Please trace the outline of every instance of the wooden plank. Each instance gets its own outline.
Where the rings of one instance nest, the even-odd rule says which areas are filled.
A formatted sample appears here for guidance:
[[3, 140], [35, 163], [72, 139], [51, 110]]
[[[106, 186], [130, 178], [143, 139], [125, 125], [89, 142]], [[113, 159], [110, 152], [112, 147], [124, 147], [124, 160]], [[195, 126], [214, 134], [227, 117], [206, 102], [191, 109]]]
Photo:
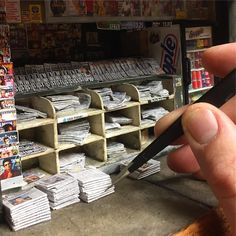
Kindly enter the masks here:
[[58, 144], [58, 151], [60, 151], [76, 147], [85, 145], [86, 144], [87, 144], [98, 141], [103, 140], [104, 138], [100, 136], [93, 134], [92, 134], [86, 139], [85, 139], [82, 145], [77, 144], [61, 143]]
[[87, 118], [89, 122], [90, 126], [91, 133], [99, 135], [104, 137], [105, 135], [105, 128], [104, 113], [101, 114], [92, 116], [91, 116]]
[[26, 129], [33, 128], [46, 125], [51, 124], [53, 124], [55, 122], [54, 119], [48, 118], [42, 119], [44, 118], [39, 118], [41, 119], [36, 119], [31, 121], [23, 122], [19, 122], [18, 120], [17, 124], [17, 128], [19, 131], [22, 130]]
[[106, 131], [105, 137], [108, 138], [116, 137], [117, 136], [130, 133], [130, 132], [134, 132], [139, 130], [139, 127], [137, 127], [130, 125], [124, 125], [126, 126], [122, 126], [121, 129], [115, 130]]
[[41, 144], [40, 145], [47, 148], [46, 151], [38, 153], [37, 153], [30, 155], [22, 157], [21, 158], [22, 162], [30, 159], [34, 159], [34, 158], [46, 155], [52, 153], [56, 152], [55, 151], [54, 149]]
[[139, 101], [139, 96], [138, 91], [136, 87], [137, 86], [131, 85], [133, 84], [129, 84], [125, 83], [127, 84], [123, 84], [115, 86], [114, 87], [115, 91], [127, 92], [125, 93], [130, 96], [133, 102], [134, 101]]
[[51, 153], [45, 156], [38, 157], [39, 163], [39, 167], [45, 171], [51, 174], [54, 174], [59, 173], [59, 162], [58, 157], [56, 153], [56, 152], [52, 153]]
[[104, 111], [92, 108], [88, 108], [90, 109], [79, 110], [81, 111], [72, 112], [68, 113], [69, 112], [62, 113], [59, 115], [57, 115], [57, 122], [58, 124], [61, 123], [77, 120], [83, 118], [100, 114], [104, 113], [102, 112]]
[[230, 232], [230, 228], [228, 223], [221, 209], [215, 209], [210, 211], [206, 214], [200, 218], [198, 219], [190, 225], [183, 229], [181, 231], [174, 234], [171, 236], [228, 236], [232, 235]]
[[43, 112], [47, 113], [50, 118], [55, 118], [55, 110], [52, 104], [47, 98], [41, 97], [33, 97], [32, 100], [32, 106], [33, 108]]

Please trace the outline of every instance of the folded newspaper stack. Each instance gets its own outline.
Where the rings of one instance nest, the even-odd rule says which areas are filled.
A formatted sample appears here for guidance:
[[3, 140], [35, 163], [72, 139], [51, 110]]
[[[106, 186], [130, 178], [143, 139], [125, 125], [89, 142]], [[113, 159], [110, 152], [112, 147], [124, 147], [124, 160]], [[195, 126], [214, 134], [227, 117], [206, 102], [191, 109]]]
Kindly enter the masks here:
[[146, 100], [151, 100], [156, 99], [157, 101], [159, 100], [163, 100], [163, 98], [165, 98], [169, 97], [169, 92], [168, 90], [163, 88], [163, 86], [162, 81], [152, 81], [144, 85], [138, 85], [137, 88], [139, 92], [140, 96], [141, 99]]
[[60, 171], [61, 173], [65, 172], [74, 171], [80, 171], [84, 169], [85, 167], [85, 161], [86, 155], [83, 153], [63, 153], [65, 154], [60, 154], [59, 158], [60, 166]]
[[126, 106], [126, 102], [130, 101], [131, 99], [130, 95], [129, 97], [125, 92], [115, 92], [110, 89], [112, 88], [104, 88], [100, 89], [97, 89], [95, 90], [101, 97], [103, 101], [103, 105], [106, 110], [110, 111], [112, 110], [121, 108]]
[[47, 150], [47, 148], [42, 145], [39, 144], [32, 141], [26, 140], [21, 140], [19, 144], [19, 153], [21, 157], [23, 157], [34, 154], [43, 152]]
[[117, 158], [122, 159], [127, 155], [127, 152], [124, 144], [123, 143], [115, 142], [109, 142], [107, 145], [107, 152], [108, 158], [117, 159]]
[[49, 200], [49, 204], [51, 208], [51, 209], [56, 210], [70, 205], [79, 202], [79, 189], [77, 180], [71, 176], [70, 176], [66, 174], [57, 174], [52, 176], [44, 178], [36, 182], [36, 187], [47, 194]]
[[74, 95], [57, 95], [47, 96], [47, 97], [52, 103], [57, 113], [57, 115], [60, 115], [60, 113], [74, 112], [80, 110], [89, 108], [89, 107], [91, 103], [91, 97], [89, 94], [81, 93], [77, 93]]
[[71, 122], [63, 123], [59, 125], [58, 132], [58, 141], [61, 143], [72, 143], [81, 145], [86, 138], [90, 135], [90, 126], [89, 122], [85, 119], [81, 119], [83, 120], [78, 120]]
[[[149, 161], [133, 172], [129, 174], [129, 178], [130, 177], [134, 179], [141, 179], [156, 173], [160, 171], [160, 162], [156, 160], [152, 159], [149, 160]], [[127, 166], [130, 162], [131, 161], [124, 161], [122, 162], [120, 167], [121, 169]]]
[[105, 116], [106, 122], [113, 123], [117, 123], [121, 125], [127, 125], [132, 124], [133, 120], [130, 118], [126, 117], [122, 115], [111, 113], [113, 114], [109, 113], [111, 114], [106, 114], [106, 118]]
[[50, 176], [50, 174], [46, 172], [39, 168], [31, 168], [33, 169], [29, 169], [25, 171], [23, 171], [23, 179], [25, 182], [25, 187], [24, 185], [22, 189], [29, 189], [35, 186], [36, 180], [37, 182], [40, 178], [41, 179], [46, 176]]
[[106, 131], [111, 130], [116, 130], [121, 128], [120, 124], [119, 123], [115, 123], [105, 122], [105, 129]]
[[20, 121], [26, 121], [33, 120], [37, 118], [47, 118], [47, 114], [43, 112], [39, 111], [38, 110], [23, 106], [17, 105], [15, 105], [15, 106], [17, 113], [17, 120]]
[[51, 219], [51, 213], [48, 199], [46, 194], [36, 188], [32, 188], [26, 191], [22, 191], [12, 194], [6, 195], [3, 201], [3, 208], [4, 206], [6, 220], [11, 228], [15, 231], [28, 227], [32, 225], [46, 221]]
[[77, 173], [68, 173], [78, 180], [79, 185], [80, 189], [80, 199], [88, 203], [89, 203], [103, 197], [108, 195], [114, 192], [114, 186], [107, 188], [112, 185], [112, 182], [110, 176], [100, 170], [90, 168], [92, 169], [87, 169]]
[[155, 107], [157, 108], [146, 109], [142, 109], [141, 114], [142, 118], [142, 122], [144, 122], [146, 119], [156, 121], [163, 117], [165, 115], [169, 113], [169, 111], [162, 107]]

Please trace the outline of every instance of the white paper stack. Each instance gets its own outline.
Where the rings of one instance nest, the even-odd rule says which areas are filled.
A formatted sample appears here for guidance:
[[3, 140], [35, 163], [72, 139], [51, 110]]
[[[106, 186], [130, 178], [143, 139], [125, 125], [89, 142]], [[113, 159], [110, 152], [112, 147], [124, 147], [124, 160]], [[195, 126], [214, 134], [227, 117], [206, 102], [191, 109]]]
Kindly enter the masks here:
[[60, 154], [59, 158], [60, 162], [60, 170], [61, 174], [63, 172], [76, 171], [80, 171], [84, 169], [85, 167], [85, 157], [86, 159], [85, 153], [63, 153], [65, 154]]
[[108, 158], [114, 158], [112, 159], [120, 158], [124, 158], [127, 154], [127, 152], [124, 144], [123, 143], [115, 142], [109, 142], [107, 145], [107, 152]]
[[47, 195], [49, 200], [49, 204], [51, 208], [51, 209], [56, 210], [70, 205], [79, 202], [79, 189], [77, 180], [71, 176], [66, 174], [57, 174], [40, 180], [36, 183], [36, 187], [48, 194]]
[[114, 186], [111, 186], [112, 182], [110, 176], [107, 174], [98, 169], [94, 169], [90, 168], [92, 169], [87, 169], [83, 171], [76, 173], [69, 173], [77, 179], [79, 184], [80, 190], [80, 199], [88, 203], [89, 203], [103, 197], [108, 195], [114, 192]]
[[3, 203], [5, 214], [6, 220], [11, 228], [15, 231], [28, 227], [32, 225], [46, 221], [51, 219], [51, 213], [48, 199], [46, 194], [39, 190], [35, 188], [31, 188], [30, 190], [22, 191], [12, 194], [5, 196]]
[[163, 117], [165, 115], [169, 113], [169, 111], [162, 107], [157, 107], [155, 108], [147, 109], [143, 109], [141, 113], [142, 117], [142, 121], [146, 119], [147, 119], [151, 120], [156, 121]]
[[[129, 174], [129, 178], [130, 177], [134, 179], [141, 179], [151, 175], [159, 172], [160, 170], [160, 162], [156, 160], [152, 159], [149, 160], [149, 161], [133, 172]], [[121, 169], [127, 166], [130, 162], [126, 161], [122, 162], [121, 163]]]

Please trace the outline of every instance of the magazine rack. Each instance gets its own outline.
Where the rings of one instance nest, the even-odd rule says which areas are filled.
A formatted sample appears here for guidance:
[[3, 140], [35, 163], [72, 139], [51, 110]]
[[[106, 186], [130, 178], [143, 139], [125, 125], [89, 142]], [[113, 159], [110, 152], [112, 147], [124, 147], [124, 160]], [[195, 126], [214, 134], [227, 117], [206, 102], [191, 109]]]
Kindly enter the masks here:
[[[91, 104], [89, 109], [85, 109], [75, 113], [68, 113], [58, 116], [51, 102], [45, 97], [35, 97], [20, 99], [16, 100], [16, 104], [23, 105], [27, 105], [48, 114], [48, 118], [44, 119], [37, 119], [33, 121], [22, 122], [18, 122], [18, 128], [20, 140], [25, 139], [37, 142], [46, 147], [46, 151], [37, 154], [33, 154], [22, 158], [22, 162], [23, 170], [38, 166], [42, 169], [52, 174], [59, 173], [60, 169], [59, 157], [62, 153], [69, 152], [84, 152], [88, 157], [85, 163], [97, 167], [105, 165], [108, 162], [106, 146], [108, 141], [113, 140], [124, 143], [129, 152], [140, 150], [152, 140], [153, 136], [147, 140], [143, 136], [147, 134], [151, 127], [152, 131], [156, 122], [146, 125], [141, 125], [141, 109], [144, 107], [154, 107], [161, 106], [170, 111], [177, 107], [176, 101], [178, 100], [176, 90], [177, 86], [174, 77], [163, 81], [163, 87], [169, 91], [170, 95], [168, 98], [147, 100], [148, 99], [141, 99], [137, 86], [141, 81], [131, 84], [126, 83], [118, 85], [111, 85], [112, 90], [125, 92], [131, 97], [131, 101], [126, 103], [126, 106], [121, 108], [110, 111], [105, 110], [101, 96], [92, 89], [85, 88], [79, 92], [88, 93], [91, 97]], [[89, 122], [91, 135], [84, 141], [82, 145], [70, 144], [62, 144], [58, 142], [58, 124], [75, 120], [81, 119], [86, 118]], [[132, 124], [123, 126], [118, 130], [107, 132], [105, 130], [105, 118], [107, 114], [116, 112], [132, 119]], [[72, 94], [76, 91], [72, 92], [66, 94]]]

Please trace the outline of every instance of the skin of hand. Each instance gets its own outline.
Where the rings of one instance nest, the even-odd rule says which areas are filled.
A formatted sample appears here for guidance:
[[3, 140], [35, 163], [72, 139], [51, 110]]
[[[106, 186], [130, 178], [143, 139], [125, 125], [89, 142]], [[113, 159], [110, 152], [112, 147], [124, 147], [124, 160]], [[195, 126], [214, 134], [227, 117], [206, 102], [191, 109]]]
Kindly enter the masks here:
[[[157, 137], [178, 117], [183, 113], [182, 123], [184, 132], [184, 136], [178, 139], [175, 144], [182, 144], [182, 146], [168, 155], [168, 164], [171, 169], [177, 172], [188, 173], [192, 173], [200, 177], [204, 177], [213, 191], [219, 201], [220, 206], [222, 207], [231, 227], [233, 235], [236, 235], [236, 145], [236, 96], [234, 96], [219, 109], [207, 103], [200, 103], [185, 106], [170, 113], [166, 116], [159, 120], [155, 126], [155, 133]], [[236, 42], [227, 44], [216, 46], [206, 50], [203, 55], [203, 63], [205, 68], [216, 76], [223, 77], [236, 68]]]

